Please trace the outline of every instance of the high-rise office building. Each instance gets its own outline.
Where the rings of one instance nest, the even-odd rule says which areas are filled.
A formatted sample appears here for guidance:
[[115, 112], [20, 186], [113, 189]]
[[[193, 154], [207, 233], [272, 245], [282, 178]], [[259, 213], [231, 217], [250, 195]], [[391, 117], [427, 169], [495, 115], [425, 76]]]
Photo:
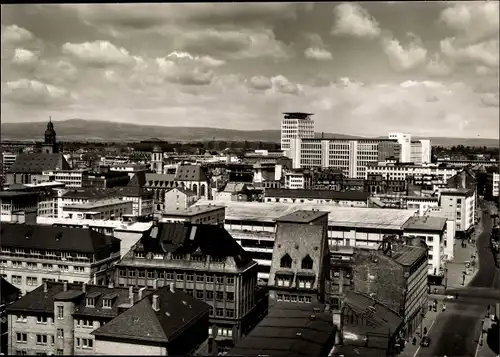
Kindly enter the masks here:
[[310, 113], [294, 112], [288, 112], [284, 113], [284, 117], [281, 123], [281, 148], [284, 152], [285, 156], [290, 156], [290, 143], [291, 139], [300, 138], [314, 138], [315, 134], [314, 120], [310, 117], [314, 114]]
[[400, 133], [389, 133], [388, 138], [392, 140], [397, 140], [397, 141], [401, 146], [401, 151], [399, 161], [403, 163], [406, 163], [411, 162], [411, 155], [412, 147], [411, 136], [410, 134]]

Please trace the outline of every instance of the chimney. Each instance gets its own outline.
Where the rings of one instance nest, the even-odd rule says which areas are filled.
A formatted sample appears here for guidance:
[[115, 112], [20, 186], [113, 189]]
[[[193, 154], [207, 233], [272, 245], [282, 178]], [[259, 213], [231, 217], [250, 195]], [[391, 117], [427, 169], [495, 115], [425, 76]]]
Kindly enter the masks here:
[[142, 288], [140, 288], [138, 292], [138, 300], [142, 300], [143, 296], [143, 293], [146, 288], [144, 287]]
[[133, 305], [134, 301], [134, 295], [133, 286], [130, 286], [129, 289], [129, 299], [132, 305]]
[[175, 287], [173, 283], [171, 283], [169, 287], [170, 287], [170, 291], [173, 293], [175, 293]]
[[82, 286], [82, 292], [85, 293], [86, 293], [87, 284], [85, 283], [83, 283]]
[[48, 284], [46, 280], [43, 284], [43, 288], [45, 294], [46, 293], [48, 292]]
[[154, 311], [158, 311], [160, 310], [159, 305], [159, 295], [153, 295], [152, 298], [152, 307]]
[[68, 283], [67, 282], [63, 282], [63, 290], [65, 293], [68, 289]]

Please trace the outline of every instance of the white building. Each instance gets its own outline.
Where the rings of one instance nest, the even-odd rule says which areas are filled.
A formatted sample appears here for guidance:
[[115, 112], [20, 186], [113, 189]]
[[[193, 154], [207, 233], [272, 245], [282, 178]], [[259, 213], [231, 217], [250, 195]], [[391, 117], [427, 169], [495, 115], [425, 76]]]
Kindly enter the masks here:
[[430, 140], [420, 140], [416, 141], [412, 141], [411, 144], [410, 162], [415, 163], [413, 164], [419, 165], [431, 163], [431, 144]]
[[68, 205], [63, 207], [61, 219], [62, 218], [91, 219], [116, 219], [120, 218], [124, 215], [132, 215], [133, 209], [133, 203], [130, 201], [126, 201], [119, 198], [110, 198], [97, 201], [93, 201], [85, 203]]
[[186, 209], [182, 209], [164, 212], [162, 215], [161, 222], [168, 222], [172, 223], [179, 222], [188, 222], [192, 224], [210, 224], [217, 225], [224, 224], [225, 213], [225, 209], [224, 205], [218, 205], [208, 204], [201, 206], [192, 206]]
[[397, 141], [401, 146], [400, 158], [400, 162], [404, 163], [411, 162], [411, 136], [410, 134], [400, 133], [388, 133], [388, 138], [392, 140], [397, 140]]
[[49, 171], [42, 171], [42, 177], [47, 178], [47, 181], [53, 181], [57, 182], [64, 183], [66, 188], [81, 188], [89, 173], [85, 170], [53, 170]]
[[415, 196], [406, 196], [406, 208], [413, 211], [417, 210], [419, 216], [423, 216], [428, 209], [434, 207], [439, 207], [439, 200], [437, 197]]
[[285, 179], [285, 189], [309, 189], [311, 185], [311, 175], [297, 170], [289, 171], [284, 173]]
[[404, 180], [410, 177], [418, 178], [427, 177], [438, 177], [440, 183], [445, 184], [447, 180], [458, 173], [458, 169], [454, 168], [441, 168], [436, 165], [400, 165], [394, 164], [381, 163], [377, 164], [369, 164], [366, 168], [366, 179], [369, 174], [382, 175], [385, 179], [392, 180]]
[[228, 202], [219, 202], [200, 200], [192, 207], [203, 206], [214, 203], [218, 206], [225, 206], [226, 211], [224, 227], [244, 249], [252, 254], [252, 258], [259, 264], [259, 279], [268, 280], [273, 251], [276, 225], [275, 220], [288, 214], [301, 210], [316, 210], [328, 212], [329, 216], [328, 240], [330, 246], [339, 246], [378, 247], [386, 234], [402, 233], [404, 223], [416, 213], [409, 210], [385, 209], [375, 209], [348, 207], [336, 207], [329, 205], [319, 205], [299, 203], [286, 203]]
[[[428, 275], [444, 275], [445, 249], [448, 245], [447, 236], [447, 223], [446, 218], [425, 216], [416, 216], [410, 218], [404, 225], [404, 229], [403, 236], [412, 238], [415, 237], [420, 238], [428, 245]], [[450, 248], [453, 249], [453, 244]]]
[[356, 140], [342, 139], [306, 139], [296, 138], [290, 140], [290, 154], [289, 156], [292, 160], [294, 168], [331, 168], [341, 170], [346, 177], [353, 178], [365, 178], [366, 174], [366, 166], [370, 164], [373, 165], [393, 157], [400, 158], [400, 145], [396, 140], [384, 139], [360, 139]]
[[314, 114], [308, 113], [293, 112], [295, 113], [283, 113], [284, 117], [281, 123], [281, 149], [288, 158], [290, 154], [290, 140], [297, 138], [314, 138], [315, 134], [314, 120], [310, 117]]
[[454, 220], [456, 225], [456, 232], [460, 232], [462, 234], [467, 234], [474, 225], [475, 221], [475, 211], [476, 207], [475, 196], [476, 198], [475, 191], [463, 188], [443, 188], [439, 190], [440, 200], [440, 207], [444, 215], [447, 219]]

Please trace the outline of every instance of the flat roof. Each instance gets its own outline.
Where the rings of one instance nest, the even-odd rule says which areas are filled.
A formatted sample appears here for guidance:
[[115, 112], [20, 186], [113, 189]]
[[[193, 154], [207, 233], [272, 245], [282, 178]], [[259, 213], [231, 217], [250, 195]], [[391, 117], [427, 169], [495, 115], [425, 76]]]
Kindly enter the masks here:
[[404, 225], [404, 230], [421, 231], [426, 231], [441, 232], [445, 229], [446, 225], [446, 218], [442, 217], [420, 216], [414, 216], [409, 219]]
[[324, 215], [328, 215], [328, 212], [323, 211], [309, 210], [298, 210], [288, 214], [277, 219], [276, 218], [276, 222], [297, 223], [309, 223], [314, 221], [324, 216]]
[[165, 217], [171, 216], [176, 217], [190, 217], [201, 214], [225, 208], [223, 205], [216, 205], [208, 203], [213, 201], [208, 201], [203, 205], [198, 205], [192, 206], [182, 210], [174, 210], [163, 212], [162, 216]]
[[107, 199], [81, 204], [74, 204], [66, 206], [63, 207], [64, 210], [79, 209], [91, 209], [111, 205], [130, 202], [131, 201], [127, 201], [117, 198], [109, 198], [111, 199]]
[[15, 191], [11, 191], [9, 190], [7, 191], [0, 191], [0, 199], [12, 198], [19, 197], [33, 196], [37, 196], [37, 193], [35, 192]]
[[328, 212], [328, 221], [330, 226], [396, 230], [401, 230], [404, 224], [409, 218], [413, 216], [416, 210], [382, 209], [377, 208], [355, 207], [344, 207], [328, 205], [283, 203], [273, 203], [222, 201], [211, 201], [202, 199], [197, 202], [194, 207], [198, 205], [205, 205], [209, 203], [226, 207], [226, 220], [245, 220], [257, 222], [274, 222], [279, 218], [296, 211], [303, 210], [315, 210]]

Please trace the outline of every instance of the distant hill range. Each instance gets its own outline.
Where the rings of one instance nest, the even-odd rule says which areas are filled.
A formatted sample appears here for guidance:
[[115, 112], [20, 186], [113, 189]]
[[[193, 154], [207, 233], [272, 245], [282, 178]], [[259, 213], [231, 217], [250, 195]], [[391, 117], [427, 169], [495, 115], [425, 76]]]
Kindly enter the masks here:
[[[75, 119], [53, 122], [56, 129], [58, 141], [95, 141], [118, 142], [136, 142], [144, 140], [149, 140], [153, 137], [170, 142], [183, 142], [216, 140], [233, 141], [246, 141], [280, 142], [280, 130], [263, 130], [249, 131], [215, 128], [193, 127], [175, 127], [131, 124], [106, 121]], [[1, 123], [1, 140], [32, 140], [41, 141], [46, 127], [46, 122], [24, 122], [20, 123]], [[465, 138], [455, 138], [431, 137], [432, 145], [449, 146], [457, 145], [498, 147], [499, 143], [497, 139]], [[358, 136], [330, 133], [325, 133], [324, 138], [339, 138], [343, 139], [360, 138]], [[323, 134], [317, 133], [318, 138]]]

